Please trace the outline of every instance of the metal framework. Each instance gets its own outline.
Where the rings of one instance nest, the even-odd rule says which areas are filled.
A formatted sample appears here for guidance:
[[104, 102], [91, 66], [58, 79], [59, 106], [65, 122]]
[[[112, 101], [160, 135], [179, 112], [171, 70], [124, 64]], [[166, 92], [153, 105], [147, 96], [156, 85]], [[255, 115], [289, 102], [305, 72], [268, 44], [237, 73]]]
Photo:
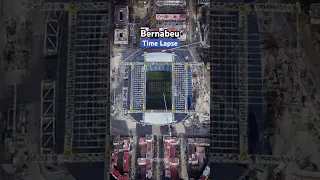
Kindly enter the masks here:
[[22, 5], [25, 9], [37, 11], [71, 11], [69, 10], [73, 11], [76, 6], [78, 11], [79, 11], [102, 10], [109, 10], [109, 3], [107, 2], [87, 2], [67, 3], [50, 3], [48, 2], [42, 3], [42, 1], [38, 2], [40, 3], [35, 4], [32, 2], [23, 2]]
[[[148, 112], [146, 113], [151, 112], [149, 113], [153, 112], [157, 112], [168, 113], [172, 113], [172, 111], [170, 110], [148, 110], [144, 111], [140, 110], [133, 110], [128, 113], [137, 113]], [[197, 112], [194, 110], [187, 110], [187, 111], [183, 109], [181, 110], [175, 110], [175, 113], [180, 113], [195, 114], [199, 114], [199, 112]]]
[[[258, 92], [248, 91], [250, 85], [262, 87], [262, 81], [257, 81], [250, 79], [250, 84], [248, 81], [249, 78], [259, 71], [258, 64], [252, 62], [259, 62], [253, 60], [258, 56], [250, 54], [253, 49], [248, 46], [255, 44], [248, 42], [251, 40], [256, 41], [255, 37], [248, 37], [248, 17], [250, 11], [281, 12], [293, 12], [300, 9], [300, 5], [284, 4], [270, 4], [254, 3], [250, 4], [242, 3], [221, 3], [215, 2], [210, 4], [210, 9], [214, 12], [211, 19], [214, 29], [212, 33], [214, 37], [211, 40], [217, 48], [212, 58], [216, 66], [213, 72], [215, 79], [211, 80], [215, 87], [218, 87], [217, 96], [213, 95], [212, 102], [220, 102], [213, 109], [212, 116], [214, 113], [213, 126], [213, 144], [212, 148], [214, 153], [221, 152], [232, 152], [236, 152], [233, 146], [219, 148], [220, 143], [227, 140], [234, 144], [239, 143], [239, 153], [238, 160], [241, 162], [251, 161], [248, 152], [248, 126], [247, 121], [249, 104], [262, 103], [259, 99], [254, 103], [253, 96], [262, 96], [262, 89]], [[230, 26], [225, 28], [213, 23], [220, 22], [226, 26], [227, 23], [238, 23], [238, 28]], [[239, 142], [232, 138], [228, 138], [237, 128], [239, 131]], [[238, 81], [234, 82], [230, 81], [232, 76], [239, 77]], [[237, 107], [233, 102], [234, 96], [238, 97]], [[224, 117], [218, 118], [221, 114], [221, 110], [225, 111]], [[230, 39], [236, 39], [232, 42], [226, 42]], [[222, 127], [223, 131], [220, 129], [215, 129], [215, 127]], [[229, 114], [233, 114], [233, 117], [228, 118]], [[225, 49], [232, 49], [226, 52]], [[234, 55], [235, 51], [239, 54]], [[238, 16], [238, 22], [235, 20]], [[233, 75], [232, 72], [238, 72]], [[234, 45], [231, 43], [238, 42]], [[235, 96], [233, 92], [237, 92]], [[238, 118], [238, 122], [234, 120]], [[221, 75], [225, 76], [222, 79]], [[231, 88], [235, 89], [230, 91]], [[233, 61], [235, 63], [229, 63]]]
[[67, 93], [66, 98], [66, 114], [65, 129], [64, 150], [64, 154], [67, 156], [71, 156], [73, 151], [72, 148], [73, 144], [73, 130], [74, 110], [74, 106], [75, 84], [75, 72], [76, 50], [76, 41], [77, 36], [76, 32], [77, 28], [77, 13], [76, 6], [73, 6], [71, 11], [69, 12], [68, 21], [68, 52], [67, 73], [67, 84], [66, 89]]
[[135, 65], [133, 66], [140, 65], [154, 65], [152, 66], [159, 65], [168, 65], [170, 66], [175, 65], [179, 65], [196, 66], [203, 66], [204, 64], [205, 63], [189, 62], [173, 62], [175, 63], [169, 62], [125, 62], [121, 63], [121, 65], [125, 66], [132, 65], [130, 66]]
[[[175, 66], [175, 62], [172, 62], [172, 88], [171, 90], [173, 95], [177, 94], [176, 93], [176, 82], [175, 84], [176, 78], [176, 73]], [[172, 111], [174, 114], [175, 110], [175, 101], [173, 98], [172, 103]]]
[[[109, 179], [109, 137], [105, 135], [110, 133], [109, 125], [106, 116], [110, 113], [107, 107], [109, 98], [108, 77], [107, 73], [109, 68], [109, 64], [106, 60], [109, 56], [109, 40], [108, 35], [110, 18], [107, 13], [111, 13], [109, 3], [39, 3], [24, 3], [25, 8], [29, 10], [48, 11], [55, 19], [47, 19], [48, 25], [51, 28], [46, 39], [45, 44], [46, 53], [53, 50], [57, 54], [57, 40], [59, 29], [58, 24], [54, 24], [61, 16], [62, 11], [69, 11], [68, 26], [68, 55], [67, 78], [67, 89], [65, 134], [64, 155], [61, 156], [72, 158], [76, 157], [83, 158], [83, 156], [74, 155], [73, 149], [76, 149], [78, 154], [88, 149], [93, 150], [99, 148], [106, 152], [98, 157], [103, 157], [105, 164], [105, 179]], [[42, 118], [42, 123], [49, 118]], [[42, 116], [48, 116], [48, 112]], [[52, 162], [62, 162], [57, 160]], [[47, 48], [48, 44], [52, 46]], [[83, 161], [91, 161], [87, 159]]]
[[[81, 153], [79, 154], [74, 154], [71, 156], [65, 156], [62, 154], [56, 155], [58, 154], [38, 155], [21, 155], [21, 160], [24, 160], [24, 163], [29, 164], [41, 164], [57, 162], [64, 163], [74, 163], [97, 162], [101, 162], [105, 161], [105, 153]], [[248, 159], [246, 161], [242, 161], [239, 155], [237, 154], [212, 153], [210, 156], [210, 162], [217, 163], [232, 163], [251, 164], [255, 164], [276, 165], [285, 162], [294, 162], [296, 158], [292, 157], [286, 156], [262, 155], [248, 155]]]
[[[188, 99], [189, 93], [188, 88], [189, 90], [189, 84], [187, 83], [185, 83], [186, 87], [185, 88], [185, 94], [184, 92], [185, 100], [185, 105], [184, 109], [185, 107], [185, 112], [188, 112]], [[188, 81], [189, 77], [188, 74], [189, 73], [185, 73], [185, 81], [189, 82]], [[185, 63], [184, 70], [185, 72], [188, 72], [188, 67], [190, 67], [186, 64]]]
[[211, 145], [213, 153], [239, 153], [239, 123], [238, 119], [239, 99], [239, 91], [236, 86], [238, 86], [238, 73], [239, 51], [238, 49], [239, 45], [233, 43], [238, 41], [238, 16], [236, 12], [230, 12], [226, 13], [218, 11], [211, 12], [211, 21], [216, 24], [211, 25], [212, 29], [211, 37], [210, 37], [212, 53], [211, 57], [213, 69], [210, 73], [212, 74], [210, 82], [214, 88], [214, 92], [211, 92], [211, 101], [212, 107], [210, 115], [214, 115], [211, 119], [211, 132], [213, 144]]
[[239, 118], [239, 136], [240, 149], [239, 147], [241, 160], [247, 160], [248, 152], [248, 125], [247, 121], [248, 111], [248, 68], [247, 64], [248, 60], [248, 48], [247, 50], [248, 43], [248, 39], [247, 18], [247, 14], [246, 9], [240, 9], [239, 16], [239, 28], [240, 32], [239, 47]]
[[143, 109], [144, 98], [145, 94], [143, 94], [144, 92], [145, 86], [144, 88], [145, 78], [144, 76], [146, 72], [144, 72], [148, 69], [144, 69], [144, 65], [143, 64], [141, 65], [134, 65], [133, 67], [131, 80], [132, 84], [131, 83], [132, 94], [132, 98], [133, 110], [137, 110], [142, 111]]
[[[91, 60], [105, 59], [107, 56], [95, 56], [91, 57], [81, 56], [80, 54], [88, 55], [88, 50], [80, 50], [82, 45], [83, 44], [76, 44], [77, 35], [77, 31], [82, 33], [77, 24], [77, 12], [81, 10], [109, 10], [109, 3], [105, 2], [101, 3], [91, 3], [39, 3], [41, 4], [28, 3], [24, 4], [27, 10], [52, 11], [69, 11], [68, 61], [67, 100], [67, 109], [65, 149], [64, 154], [60, 155], [53, 154], [35, 155], [21, 155], [24, 162], [28, 164], [33, 163], [39, 163], [58, 162], [62, 163], [83, 162], [98, 162], [105, 161], [108, 168], [109, 168], [109, 164], [107, 160], [110, 154], [108, 150], [103, 153], [73, 153], [74, 118], [77, 117], [81, 117], [81, 113], [75, 115], [75, 104], [76, 78], [84, 78], [80, 76], [76, 76], [77, 67], [76, 60], [80, 60], [83, 59], [89, 65], [88, 61]], [[294, 159], [290, 157], [274, 156], [270, 155], [253, 155], [247, 154], [244, 159], [243, 154], [233, 154], [211, 153], [210, 159], [212, 162], [233, 163], [258, 164], [278, 164], [282, 162], [294, 161]], [[257, 3], [253, 4], [231, 3], [211, 3], [211, 9], [215, 11], [234, 11], [245, 10], [283, 12], [293, 12], [295, 9], [294, 5], [288, 4], [267, 4]], [[80, 41], [85, 39], [88, 41], [94, 41], [93, 46], [99, 46], [97, 40], [101, 41], [102, 37], [92, 37], [92, 35], [88, 35], [87, 38], [79, 37]], [[107, 127], [104, 131], [104, 143], [101, 147], [108, 148], [109, 142], [109, 136], [105, 136], [105, 133], [109, 133], [107, 124], [103, 126]], [[240, 32], [243, 36], [243, 41], [246, 41], [244, 24], [246, 24], [245, 18], [240, 18], [241, 22], [245, 23], [240, 25]], [[99, 97], [106, 98], [101, 95], [105, 89], [106, 85], [103, 83], [103, 87], [95, 88], [95, 92], [100, 91], [98, 98]], [[247, 49], [245, 47], [240, 51], [243, 52], [241, 62], [245, 60], [247, 55]], [[99, 61], [97, 65], [103, 67], [94, 72], [100, 72], [104, 70], [104, 64]], [[98, 112], [105, 115], [106, 112], [100, 109], [108, 109], [102, 105], [98, 111]], [[97, 13], [91, 12], [92, 16], [99, 16], [106, 15], [106, 13]], [[103, 73], [98, 75], [101, 79], [96, 83], [101, 83], [104, 76]], [[89, 48], [92, 44], [87, 43], [84, 48]], [[99, 99], [95, 96], [91, 95], [95, 102]], [[246, 152], [246, 146], [244, 145], [241, 152]], [[96, 50], [89, 50], [94, 51], [93, 53], [102, 55]], [[88, 82], [89, 78], [86, 82], [86, 86], [92, 86]], [[239, 66], [243, 68], [246, 67], [246, 63]], [[245, 128], [241, 130], [242, 134], [245, 134]], [[13, 18], [7, 24], [16, 20]], [[89, 66], [85, 71], [89, 72]], [[101, 122], [103, 120], [97, 119], [95, 120]], [[93, 104], [93, 102], [87, 99], [86, 100]], [[91, 91], [93, 90], [88, 88], [87, 91]], [[98, 48], [103, 51], [103, 47]], [[86, 65], [83, 61], [81, 65]], [[81, 93], [76, 96], [81, 97]], [[99, 102], [105, 103], [106, 100]], [[82, 20], [86, 22], [91, 20]], [[77, 102], [83, 102], [81, 99]], [[86, 109], [90, 109], [90, 107], [85, 107]], [[100, 24], [102, 20], [98, 20]], [[90, 26], [86, 28], [94, 28]], [[131, 65], [134, 63], [129, 63], [127, 64]], [[44, 86], [51, 84], [43, 84]], [[243, 91], [248, 87], [244, 87]], [[244, 98], [242, 102], [246, 102]], [[98, 62], [93, 61], [93, 64]], [[245, 106], [243, 111], [246, 111]], [[244, 43], [243, 46], [248, 45]], [[79, 50], [76, 49], [78, 45]], [[102, 140], [100, 137], [98, 141]], [[110, 45], [106, 43], [108, 47]], [[246, 74], [242, 74], [244, 77]], [[246, 81], [241, 82], [245, 83]]]
[[53, 149], [55, 146], [55, 106], [56, 86], [54, 81], [42, 81], [41, 84], [41, 107], [40, 132], [40, 136], [41, 148], [40, 150], [41, 154], [46, 154], [53, 153]]
[[144, 94], [143, 98], [142, 102], [143, 100], [142, 111], [145, 112], [146, 110], [146, 95], [145, 97], [147, 87], [145, 86], [147, 86], [146, 82], [147, 74], [147, 63], [144, 63], [143, 72], [143, 83], [144, 83], [142, 87], [143, 87], [143, 94]]
[[[133, 88], [130, 88], [130, 112], [133, 112]], [[130, 65], [131, 69], [131, 77], [134, 77], [134, 64], [132, 64]], [[134, 79], [133, 78], [129, 79], [131, 80], [131, 86], [134, 82]]]
[[58, 45], [60, 33], [60, 21], [62, 17], [63, 13], [64, 12], [60, 12], [54, 11], [56, 12], [48, 12], [46, 18], [46, 27], [45, 31], [44, 48], [44, 55], [58, 54]]
[[174, 72], [172, 77], [174, 77], [172, 80], [173, 85], [174, 83], [174, 90], [172, 94], [173, 94], [174, 107], [175, 111], [184, 111], [185, 109], [185, 105], [188, 103], [187, 98], [188, 97], [183, 94], [186, 92], [186, 89], [185, 89], [188, 84], [188, 79], [185, 74], [189, 74], [185, 71], [185, 66], [187, 65], [175, 65], [174, 68]]
[[109, 57], [108, 21], [107, 10], [102, 10], [100, 11], [84, 11], [78, 12], [77, 16], [78, 20], [77, 24], [76, 37], [77, 40], [76, 45], [75, 80], [74, 103], [73, 141], [73, 149], [79, 153], [83, 153], [88, 151], [93, 152], [104, 152], [105, 144], [105, 129], [107, 125], [109, 92], [108, 81], [109, 77], [108, 73], [109, 69], [109, 63], [107, 60]]
[[185, 7], [186, 5], [186, 1], [184, 0], [156, 0], [156, 5], [160, 7], [165, 6], [175, 6], [173, 7], [180, 6]]
[[217, 2], [214, 2], [210, 3], [210, 9], [214, 11], [226, 11], [224, 12], [231, 11], [237, 11], [246, 9], [258, 12], [294, 12], [295, 10], [296, 5], [292, 4], [288, 4], [268, 3], [225, 3]]

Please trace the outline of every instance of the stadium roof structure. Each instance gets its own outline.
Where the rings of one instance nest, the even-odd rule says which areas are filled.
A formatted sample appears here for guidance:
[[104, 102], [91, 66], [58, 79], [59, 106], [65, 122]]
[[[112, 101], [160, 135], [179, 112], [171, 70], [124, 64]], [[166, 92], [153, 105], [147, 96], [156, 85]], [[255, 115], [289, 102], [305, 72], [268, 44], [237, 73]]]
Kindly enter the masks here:
[[155, 52], [151, 53], [147, 53], [144, 55], [145, 59], [145, 62], [173, 62], [175, 57], [175, 54], [169, 53], [158, 52]]
[[[212, 117], [211, 122], [212, 126], [211, 133], [215, 141], [211, 144], [212, 152], [217, 153], [238, 153], [241, 151], [240, 147], [245, 147], [240, 145], [239, 137], [244, 137], [240, 131], [240, 118], [239, 114], [245, 114], [246, 120], [250, 120], [251, 124], [256, 124], [256, 127], [247, 127], [250, 133], [249, 138], [249, 152], [254, 148], [258, 150], [261, 145], [259, 141], [253, 139], [263, 132], [263, 75], [260, 47], [260, 41], [257, 17], [253, 14], [245, 15], [249, 22], [245, 25], [247, 39], [245, 42], [247, 46], [241, 45], [243, 35], [239, 30], [239, 16], [239, 12], [211, 11], [210, 16], [211, 27], [210, 44], [211, 48], [210, 53], [211, 64], [214, 65], [214, 71], [212, 71], [211, 83], [215, 93], [211, 93], [211, 101], [212, 105], [211, 112]], [[240, 70], [243, 66], [239, 61], [241, 53], [241, 47], [247, 47], [247, 61], [245, 62], [247, 70], [247, 75], [241, 74]], [[248, 108], [242, 108], [243, 104], [248, 105]], [[242, 99], [247, 99], [247, 103], [242, 102]], [[257, 134], [252, 135], [253, 131]], [[250, 131], [250, 128], [255, 129]]]
[[175, 54], [160, 52], [152, 52], [150, 53], [144, 53], [143, 55], [139, 55], [135, 58], [135, 62], [145, 62], [141, 64], [132, 64], [130, 69], [129, 84], [130, 93], [128, 101], [129, 112], [136, 121], [144, 123], [148, 125], [164, 125], [179, 122], [186, 118], [188, 115], [188, 111], [193, 111], [192, 102], [192, 79], [191, 70], [186, 60]]
[[173, 117], [172, 113], [161, 113], [157, 112], [155, 113], [145, 113], [145, 123], [148, 124], [160, 125], [165, 124], [169, 124], [173, 123]]

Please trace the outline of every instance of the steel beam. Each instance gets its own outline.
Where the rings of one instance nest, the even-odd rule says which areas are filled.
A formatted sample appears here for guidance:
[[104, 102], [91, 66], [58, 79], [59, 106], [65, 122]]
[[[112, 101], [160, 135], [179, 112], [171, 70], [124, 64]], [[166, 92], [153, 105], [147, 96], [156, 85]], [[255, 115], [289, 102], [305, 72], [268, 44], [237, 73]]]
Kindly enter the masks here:
[[210, 3], [210, 9], [214, 11], [237, 11], [240, 9], [246, 9], [251, 11], [264, 12], [294, 12], [296, 7], [296, 5], [294, 4], [281, 4], [275, 3], [277, 4], [267, 3], [225, 3], [214, 2]]
[[[171, 94], [175, 94], [176, 90], [175, 81], [175, 75], [177, 72], [175, 70], [175, 63], [173, 62], [171, 63], [172, 69], [172, 85]], [[172, 113], [176, 112], [175, 111], [175, 101], [174, 101], [175, 99], [174, 98], [172, 100]], [[172, 96], [173, 97], [175, 97], [173, 96]]]
[[[128, 113], [172, 113], [172, 111], [170, 110], [148, 110], [144, 111], [140, 110], [133, 110]], [[175, 110], [174, 114], [175, 113], [180, 113], [195, 114], [200, 112], [196, 112], [195, 110], [187, 110], [189, 111], [181, 110]]]
[[186, 84], [185, 89], [185, 111], [188, 112], [188, 92], [189, 94], [188, 89], [188, 72], [187, 74], [188, 68], [188, 64], [185, 64], [185, 73], [186, 71], [185, 76], [185, 80], [184, 78], [185, 82], [185, 86]]
[[239, 133], [240, 139], [239, 138], [240, 148], [240, 154], [241, 160], [247, 160], [248, 156], [248, 118], [247, 120], [248, 114], [248, 64], [247, 66], [248, 60], [248, 50], [247, 48], [248, 42], [247, 17], [247, 13], [245, 9], [241, 9], [239, 13], [239, 30], [241, 34], [240, 33], [239, 40], [239, 64], [238, 62], [239, 68], [239, 122], [239, 127], [240, 135]]
[[[24, 163], [29, 164], [38, 164], [53, 163], [57, 162], [62, 163], [75, 163], [98, 162], [104, 162], [106, 158], [105, 153], [85, 153], [81, 154], [74, 154], [71, 156], [67, 156], [54, 154], [42, 155], [20, 155], [19, 159], [24, 161]], [[210, 162], [215, 163], [232, 163], [251, 164], [255, 164], [276, 165], [285, 162], [294, 162], [295, 160], [293, 157], [285, 156], [261, 155], [248, 155], [248, 161], [241, 161], [240, 155], [236, 154], [211, 153], [209, 158]]]
[[22, 6], [27, 9], [36, 11], [68, 11], [73, 10], [75, 6], [77, 6], [79, 11], [100, 10], [108, 10], [109, 8], [109, 4], [111, 3], [105, 2], [87, 2], [67, 3], [51, 3], [47, 2], [43, 3], [41, 2], [37, 4], [35, 4], [32, 2], [25, 2], [21, 4], [23, 5]]
[[144, 113], [146, 110], [146, 91], [147, 93], [146, 87], [147, 89], [146, 85], [147, 86], [146, 82], [147, 80], [146, 81], [147, 73], [146, 75], [147, 71], [147, 64], [145, 61], [143, 71], [143, 88], [142, 86], [143, 90], [143, 95], [144, 93], [143, 100], [143, 105], [142, 109]]
[[134, 102], [133, 95], [133, 89], [134, 79], [131, 77], [134, 77], [134, 64], [130, 64], [131, 70], [131, 76], [130, 81], [131, 79], [130, 87], [131, 85], [130, 90], [130, 112], [133, 112], [133, 102], [134, 104], [133, 100]]
[[[129, 66], [130, 64], [131, 66], [134, 65], [168, 65], [172, 66], [172, 64], [173, 62], [123, 62], [119, 65]], [[203, 66], [204, 64], [205, 63], [189, 62], [174, 62], [174, 64], [177, 65], [181, 65], [196, 66]]]
[[60, 21], [62, 17], [63, 13], [61, 12], [48, 12], [46, 18], [45, 38], [44, 41], [44, 55], [53, 55], [58, 53], [59, 37], [60, 25]]
[[56, 86], [54, 81], [42, 81], [41, 84], [41, 109], [40, 130], [40, 139], [41, 147], [40, 152], [43, 154], [53, 153], [53, 149], [55, 146], [55, 104]]
[[69, 13], [68, 26], [68, 54], [67, 71], [66, 100], [66, 113], [65, 132], [64, 149], [64, 153], [67, 157], [72, 155], [73, 140], [73, 123], [74, 117], [75, 85], [75, 71], [76, 66], [75, 64], [76, 58], [76, 54], [77, 32], [77, 12], [78, 8], [77, 6], [73, 6], [73, 7]]

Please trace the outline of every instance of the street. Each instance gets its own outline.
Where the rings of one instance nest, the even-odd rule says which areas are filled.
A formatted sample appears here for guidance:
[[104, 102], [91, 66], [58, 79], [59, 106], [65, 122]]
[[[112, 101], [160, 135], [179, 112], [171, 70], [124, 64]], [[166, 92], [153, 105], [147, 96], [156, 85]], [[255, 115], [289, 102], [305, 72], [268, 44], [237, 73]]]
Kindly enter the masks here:
[[193, 28], [192, 30], [193, 26], [195, 13], [194, 10], [194, 0], [189, 0], [189, 4], [188, 15], [189, 19], [188, 20], [188, 39], [187, 43], [190, 44], [193, 42]]
[[186, 152], [185, 150], [187, 145], [186, 141], [187, 142], [184, 136], [180, 136], [180, 141], [181, 157], [181, 163], [182, 177], [184, 180], [188, 180], [189, 179], [187, 169], [187, 163], [188, 165]]
[[137, 136], [134, 135], [132, 138], [133, 142], [132, 145], [132, 149], [130, 153], [131, 157], [131, 161], [130, 165], [131, 167], [130, 171], [131, 177], [133, 180], [136, 176], [136, 167], [137, 161], [136, 163], [137, 158], [138, 140]]

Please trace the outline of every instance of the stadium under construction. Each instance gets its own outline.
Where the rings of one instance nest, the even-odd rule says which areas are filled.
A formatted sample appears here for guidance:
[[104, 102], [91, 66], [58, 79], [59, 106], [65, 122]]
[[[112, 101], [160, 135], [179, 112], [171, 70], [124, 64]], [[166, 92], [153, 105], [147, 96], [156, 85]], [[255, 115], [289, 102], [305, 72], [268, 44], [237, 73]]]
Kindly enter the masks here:
[[[108, 7], [100, 6], [99, 3], [90, 5], [83, 3], [82, 11], [75, 10], [71, 7], [64, 12], [62, 18], [58, 19], [52, 19], [52, 12], [63, 9], [63, 6], [48, 6], [38, 7], [38, 11], [48, 11], [47, 26], [55, 29], [58, 34], [55, 37], [51, 36], [49, 30], [46, 34], [48, 45], [52, 42], [57, 42], [55, 47], [58, 54], [59, 62], [56, 80], [56, 98], [54, 102], [57, 108], [54, 115], [57, 120], [52, 124], [43, 124], [44, 129], [48, 130], [51, 129], [56, 139], [55, 144], [50, 151], [42, 152], [45, 154], [52, 153], [70, 155], [74, 154], [94, 152], [99, 153], [105, 153], [105, 148], [106, 134], [109, 134], [109, 123], [107, 120], [110, 112], [108, 108], [110, 95], [109, 80], [109, 62], [107, 61], [110, 57], [109, 33], [110, 11]], [[99, 163], [71, 163], [66, 166], [70, 174], [77, 180], [96, 179], [104, 179], [105, 166], [103, 162]], [[45, 138], [45, 132], [43, 132], [42, 141], [47, 142]], [[47, 48], [47, 52], [52, 52], [53, 47]], [[69, 7], [67, 2], [64, 7]], [[54, 22], [57, 26], [51, 26]]]
[[[131, 108], [127, 110], [135, 120], [150, 125], [164, 125], [179, 122], [186, 118], [189, 112], [194, 110], [192, 102], [192, 95], [193, 91], [192, 86], [192, 79], [190, 67], [188, 67], [187, 63], [182, 63], [187, 61], [183, 58], [171, 53], [157, 52], [152, 52], [137, 56], [132, 63], [130, 70], [130, 74], [131, 74], [128, 87], [130, 87], [128, 96], [126, 102], [128, 103], [125, 106]], [[157, 116], [159, 118], [153, 118]]]

